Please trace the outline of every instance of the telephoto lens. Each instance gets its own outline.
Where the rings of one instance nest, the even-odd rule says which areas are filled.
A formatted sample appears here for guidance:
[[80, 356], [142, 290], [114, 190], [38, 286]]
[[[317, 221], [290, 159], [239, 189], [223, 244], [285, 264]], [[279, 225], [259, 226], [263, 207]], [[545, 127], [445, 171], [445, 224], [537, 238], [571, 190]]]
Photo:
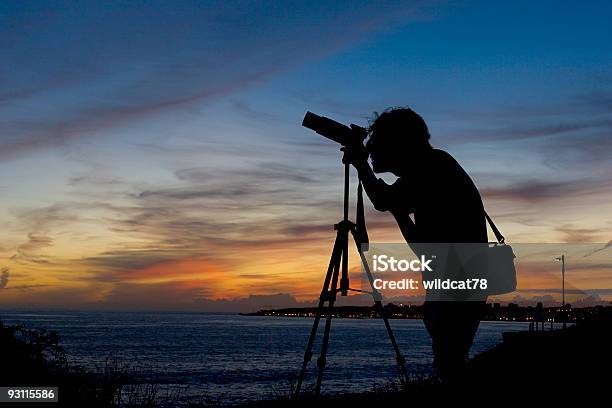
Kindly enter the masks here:
[[327, 138], [345, 146], [357, 143], [363, 142], [367, 134], [367, 130], [364, 128], [353, 124], [349, 127], [326, 117], [317, 115], [311, 112], [307, 112], [304, 117], [302, 124], [302, 126], [306, 127]]

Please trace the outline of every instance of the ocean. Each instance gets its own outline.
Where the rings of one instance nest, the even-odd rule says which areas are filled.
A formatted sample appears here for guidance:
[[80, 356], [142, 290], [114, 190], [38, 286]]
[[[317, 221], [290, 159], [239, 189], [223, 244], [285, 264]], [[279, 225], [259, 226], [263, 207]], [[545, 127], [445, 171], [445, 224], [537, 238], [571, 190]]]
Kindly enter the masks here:
[[[108, 361], [116, 360], [120, 366], [132, 368], [148, 379], [167, 387], [185, 387], [187, 393], [202, 394], [230, 403], [273, 397], [288, 394], [290, 380], [298, 371], [312, 323], [312, 318], [295, 318], [235, 315], [229, 314], [114, 312], [86, 312], [0, 311], [0, 319], [7, 324], [21, 324], [29, 328], [41, 328], [58, 331], [70, 362], [100, 372]], [[327, 363], [323, 384], [322, 393], [358, 392], [371, 390], [374, 386], [382, 386], [397, 377], [394, 355], [381, 319], [333, 319]], [[431, 373], [432, 354], [430, 339], [421, 320], [398, 320], [390, 320], [402, 352], [406, 358], [409, 372], [418, 375]], [[488, 350], [501, 341], [503, 332], [527, 330], [527, 322], [482, 322], [472, 348], [472, 354]], [[317, 341], [305, 386], [311, 386], [316, 376], [315, 362], [319, 345]]]

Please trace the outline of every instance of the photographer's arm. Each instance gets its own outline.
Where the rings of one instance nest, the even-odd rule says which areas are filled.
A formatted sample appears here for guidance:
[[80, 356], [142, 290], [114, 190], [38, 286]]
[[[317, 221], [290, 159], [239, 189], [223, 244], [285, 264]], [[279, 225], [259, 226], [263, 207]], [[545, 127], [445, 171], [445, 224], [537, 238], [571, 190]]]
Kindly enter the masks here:
[[398, 201], [399, 197], [392, 191], [392, 187], [387, 184], [382, 180], [376, 177], [367, 161], [357, 167], [360, 179], [368, 196], [377, 210], [382, 211], [389, 211], [393, 215], [404, 238], [409, 243], [414, 242], [418, 242], [416, 226], [409, 215], [409, 211], [405, 208], [398, 208]]
[[409, 216], [410, 209], [405, 206], [408, 203], [402, 203], [402, 199], [393, 188], [375, 175], [367, 160], [368, 155], [363, 146], [343, 148], [344, 153], [343, 162], [352, 164], [358, 171], [359, 177], [368, 197], [378, 211], [390, 211], [396, 220], [402, 234], [407, 242], [418, 242], [416, 226]]
[[392, 209], [394, 200], [391, 188], [392, 187], [382, 180], [376, 177], [367, 160], [353, 162], [354, 167], [358, 170], [359, 177], [368, 197], [377, 211], [389, 211]]

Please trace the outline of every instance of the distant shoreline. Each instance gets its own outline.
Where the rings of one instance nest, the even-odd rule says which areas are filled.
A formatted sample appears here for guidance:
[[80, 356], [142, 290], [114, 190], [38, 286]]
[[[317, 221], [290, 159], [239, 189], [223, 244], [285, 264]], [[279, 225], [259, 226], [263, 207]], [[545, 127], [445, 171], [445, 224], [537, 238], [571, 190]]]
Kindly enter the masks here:
[[[560, 323], [564, 321], [570, 323], [599, 320], [606, 310], [612, 310], [612, 306], [598, 306], [579, 308], [572, 308], [567, 304], [565, 308], [557, 307], [543, 307], [542, 305], [522, 307], [516, 304], [511, 303], [506, 306], [502, 306], [498, 303], [492, 304], [488, 303], [482, 321], [517, 322], [524, 322], [528, 323], [537, 322], [549, 324]], [[381, 318], [380, 312], [373, 306], [340, 306], [325, 310], [324, 318], [330, 315], [335, 318], [372, 319]], [[296, 317], [315, 317], [318, 312], [318, 307], [304, 307], [299, 308], [265, 309], [250, 313], [239, 313], [243, 316]], [[410, 319], [419, 320], [423, 318], [423, 305], [396, 305], [389, 303], [383, 307], [386, 315], [389, 319]]]

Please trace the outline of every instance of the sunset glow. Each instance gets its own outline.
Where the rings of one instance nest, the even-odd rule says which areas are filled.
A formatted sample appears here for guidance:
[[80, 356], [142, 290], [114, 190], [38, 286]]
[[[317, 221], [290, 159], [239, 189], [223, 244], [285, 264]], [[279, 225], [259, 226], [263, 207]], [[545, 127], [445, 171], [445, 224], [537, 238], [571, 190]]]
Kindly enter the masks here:
[[[523, 13], [524, 4], [479, 2], [432, 7], [428, 2], [337, 2], [322, 10], [309, 4], [252, 3], [239, 10], [215, 1], [195, 12], [185, 3], [166, 2], [146, 11], [127, 5], [47, 3], [47, 9], [33, 15], [25, 2], [0, 7], [0, 195], [0, 307], [180, 310], [250, 310], [270, 306], [310, 305], [318, 296], [335, 236], [333, 225], [342, 217], [342, 169], [340, 147], [299, 125], [306, 110], [366, 126], [373, 113], [391, 106], [409, 105], [428, 121], [433, 145], [451, 153], [475, 180], [487, 209], [511, 243], [609, 243], [612, 238], [612, 59], [610, 5], [604, 2], [588, 8], [558, 7], [555, 2], [529, 3], [530, 15]], [[575, 257], [568, 262], [568, 298], [572, 302], [612, 302], [612, 247], [585, 261]], [[559, 266], [548, 257], [520, 271], [520, 291], [500, 300], [559, 302]], [[404, 242], [391, 215], [378, 212], [365, 200], [370, 239], [377, 242]], [[354, 252], [351, 268], [358, 283], [359, 258]], [[548, 21], [545, 31], [537, 21], [544, 18]]]

